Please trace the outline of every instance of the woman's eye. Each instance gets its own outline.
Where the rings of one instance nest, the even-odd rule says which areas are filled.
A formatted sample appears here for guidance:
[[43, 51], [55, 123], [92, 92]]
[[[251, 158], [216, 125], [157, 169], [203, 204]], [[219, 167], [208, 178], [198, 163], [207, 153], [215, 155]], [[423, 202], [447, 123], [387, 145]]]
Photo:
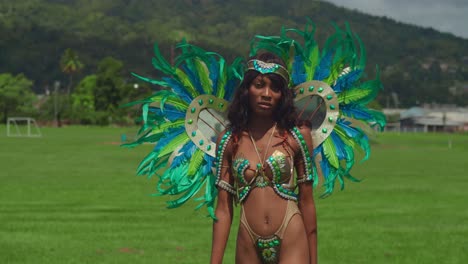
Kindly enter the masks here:
[[279, 92], [280, 91], [279, 87], [275, 86], [271, 86], [271, 90], [275, 92]]
[[262, 88], [263, 87], [263, 83], [261, 82], [255, 82], [254, 85], [256, 88]]

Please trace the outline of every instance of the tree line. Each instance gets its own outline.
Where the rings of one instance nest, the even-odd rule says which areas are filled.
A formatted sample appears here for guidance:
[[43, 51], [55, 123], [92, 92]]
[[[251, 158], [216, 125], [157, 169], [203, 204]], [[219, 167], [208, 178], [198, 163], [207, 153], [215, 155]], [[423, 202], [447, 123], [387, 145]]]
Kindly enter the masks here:
[[379, 66], [384, 89], [376, 104], [405, 107], [425, 103], [449, 103], [463, 106], [468, 104], [468, 96], [464, 96], [468, 74], [468, 47], [468, 40], [427, 28], [406, 25], [384, 17], [369, 16], [358, 11], [337, 7], [326, 2], [299, 0], [295, 1], [233, 0], [185, 0], [173, 1], [151, 0], [146, 1], [126, 0], [22, 0], [22, 1], [0, 1], [0, 104], [1, 120], [12, 114], [34, 115], [45, 120], [57, 119], [57, 115], [66, 122], [105, 124], [109, 122], [128, 122], [132, 117], [128, 110], [121, 110], [118, 105], [149, 92], [151, 88], [139, 83], [139, 89], [133, 88], [136, 80], [131, 77], [130, 71], [155, 77], [159, 74], [152, 70], [150, 59], [152, 55], [152, 45], [157, 42], [166, 58], [174, 57], [174, 45], [183, 38], [206, 49], [218, 52], [229, 60], [248, 54], [249, 42], [255, 34], [278, 35], [282, 26], [302, 28], [309, 17], [317, 26], [316, 38], [321, 44], [333, 31], [332, 20], [341, 26], [347, 21], [364, 42], [367, 49], [368, 67], [368, 78], [373, 78], [375, 66]]
[[121, 108], [122, 105], [136, 99], [149, 95], [151, 89], [146, 85], [132, 82], [125, 78], [123, 62], [112, 57], [105, 57], [98, 64], [93, 74], [85, 75], [75, 83], [73, 77], [79, 74], [85, 67], [74, 50], [67, 49], [62, 56], [59, 64], [63, 74], [68, 76], [68, 81], [64, 83], [56, 81], [50, 86], [46, 86], [44, 94], [35, 94], [32, 89], [33, 81], [28, 79], [24, 74], [17, 74], [5, 73], [0, 75], [0, 120], [5, 123], [8, 117], [25, 115], [34, 117], [43, 122], [49, 121], [59, 126], [63, 124], [85, 124], [98, 125], [119, 124], [125, 125], [132, 124], [136, 115], [134, 110]]

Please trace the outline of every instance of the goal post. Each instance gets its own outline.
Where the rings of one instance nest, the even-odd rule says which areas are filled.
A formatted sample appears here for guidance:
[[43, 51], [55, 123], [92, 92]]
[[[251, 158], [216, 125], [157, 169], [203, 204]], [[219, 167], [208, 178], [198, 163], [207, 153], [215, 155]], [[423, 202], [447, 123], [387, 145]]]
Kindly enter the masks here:
[[10, 137], [41, 137], [42, 135], [38, 125], [34, 118], [26, 117], [10, 117], [8, 118], [7, 119], [7, 136]]

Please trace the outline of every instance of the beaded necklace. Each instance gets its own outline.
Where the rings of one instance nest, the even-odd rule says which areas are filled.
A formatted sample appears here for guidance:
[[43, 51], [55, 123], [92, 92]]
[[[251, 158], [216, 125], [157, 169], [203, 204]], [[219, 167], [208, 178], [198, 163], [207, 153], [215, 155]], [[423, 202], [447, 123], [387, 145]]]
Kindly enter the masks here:
[[268, 181], [269, 181], [266, 175], [265, 174], [264, 164], [266, 159], [266, 156], [269, 150], [271, 141], [274, 133], [275, 133], [276, 127], [277, 124], [275, 123], [271, 134], [270, 135], [267, 145], [265, 150], [263, 160], [261, 157], [258, 149], [251, 133], [250, 130], [248, 132], [253, 145], [256, 153], [259, 159], [259, 163], [257, 163], [255, 172], [256, 186], [257, 186], [261, 188], [268, 186]]

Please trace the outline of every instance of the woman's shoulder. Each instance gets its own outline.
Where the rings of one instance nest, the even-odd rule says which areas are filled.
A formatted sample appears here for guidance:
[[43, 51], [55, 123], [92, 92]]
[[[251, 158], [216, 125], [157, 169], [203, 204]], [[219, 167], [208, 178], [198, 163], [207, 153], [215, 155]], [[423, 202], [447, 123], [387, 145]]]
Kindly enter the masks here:
[[222, 144], [223, 144], [230, 141], [230, 138], [232, 138], [232, 130], [230, 129], [225, 129], [219, 133], [216, 140], [217, 145]]
[[297, 134], [299, 134], [303, 137], [307, 137], [311, 135], [311, 128], [307, 125], [305, 125], [301, 124], [303, 125], [299, 125], [293, 126], [290, 130], [289, 128], [289, 133], [293, 136], [300, 136]]
[[300, 146], [301, 142], [304, 142], [306, 144], [312, 143], [311, 131], [312, 131], [310, 127], [306, 125], [298, 125], [293, 127], [293, 128], [289, 130], [290, 138], [289, 142], [295, 151], [300, 151], [301, 147]]

